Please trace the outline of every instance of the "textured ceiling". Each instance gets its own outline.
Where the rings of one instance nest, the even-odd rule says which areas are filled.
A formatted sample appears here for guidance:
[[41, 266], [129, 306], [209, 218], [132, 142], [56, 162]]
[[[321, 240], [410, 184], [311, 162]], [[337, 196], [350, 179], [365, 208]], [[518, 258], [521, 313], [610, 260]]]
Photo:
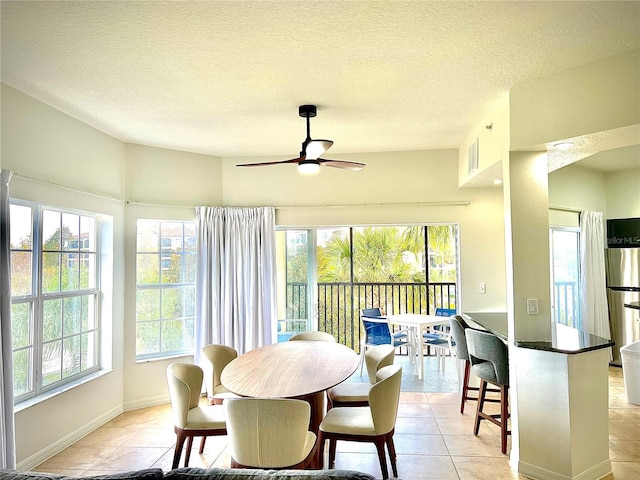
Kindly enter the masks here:
[[275, 155], [287, 158], [297, 155], [306, 132], [304, 120], [297, 115], [298, 104], [318, 104], [318, 115], [311, 123], [312, 137], [333, 139], [330, 158], [339, 153], [457, 148], [495, 102], [514, 86], [613, 55], [640, 48], [640, 3], [636, 1], [610, 2], [587, 1], [555, 2], [306, 1], [112, 2], [1, 2], [1, 81], [124, 141], [226, 157]]

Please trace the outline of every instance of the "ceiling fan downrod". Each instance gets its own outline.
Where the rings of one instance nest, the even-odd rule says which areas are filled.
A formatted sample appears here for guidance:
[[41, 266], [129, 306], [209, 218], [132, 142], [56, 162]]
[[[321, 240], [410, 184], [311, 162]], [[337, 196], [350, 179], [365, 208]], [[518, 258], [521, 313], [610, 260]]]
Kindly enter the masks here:
[[317, 116], [317, 107], [314, 105], [300, 105], [299, 108], [299, 116], [305, 118], [306, 118], [306, 139], [302, 143], [302, 149], [299, 155], [302, 157], [306, 155], [306, 148], [310, 141], [311, 143], [310, 130], [310, 118]]

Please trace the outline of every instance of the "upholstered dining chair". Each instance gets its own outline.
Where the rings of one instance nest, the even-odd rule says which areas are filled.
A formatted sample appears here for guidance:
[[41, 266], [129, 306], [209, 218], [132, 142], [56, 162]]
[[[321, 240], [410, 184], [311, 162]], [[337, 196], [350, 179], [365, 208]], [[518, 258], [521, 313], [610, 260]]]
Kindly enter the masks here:
[[365, 352], [365, 362], [369, 383], [353, 382], [344, 382], [332, 388], [327, 391], [328, 404], [328, 408], [347, 406], [368, 406], [368, 397], [371, 386], [377, 382], [376, 375], [379, 369], [393, 364], [395, 356], [395, 347], [390, 344], [384, 344], [371, 347]]
[[294, 469], [304, 469], [313, 461], [317, 445], [317, 437], [313, 432], [308, 431], [310, 418], [310, 405], [306, 401], [295, 399], [261, 398], [240, 398], [226, 400], [224, 404], [227, 418], [228, 443], [230, 450], [232, 468]]
[[318, 331], [303, 331], [305, 332], [300, 332], [290, 337], [288, 341], [298, 341], [302, 340], [307, 341], [318, 341], [337, 342], [336, 338], [332, 335], [326, 332]]
[[203, 371], [199, 366], [191, 364], [175, 362], [167, 366], [166, 372], [174, 424], [174, 430], [177, 436], [172, 468], [177, 469], [185, 440], [188, 440], [185, 455], [184, 467], [188, 466], [193, 440], [197, 436], [202, 437], [199, 453], [202, 454], [204, 449], [204, 441], [207, 436], [226, 435], [226, 421], [223, 405], [210, 405], [200, 406], [199, 402], [203, 381]]
[[[487, 420], [500, 427], [501, 435], [501, 452], [506, 455], [507, 447], [507, 435], [512, 434], [508, 428], [508, 420], [509, 416], [508, 405], [509, 371], [507, 345], [495, 335], [489, 332], [467, 329], [465, 332], [472, 371], [480, 380], [478, 400], [474, 425], [474, 435], [478, 434], [481, 420]], [[483, 411], [488, 383], [494, 385], [500, 389], [500, 414], [488, 414]]]
[[224, 399], [238, 397], [221, 384], [220, 378], [222, 371], [228, 363], [237, 358], [238, 354], [236, 350], [229, 346], [217, 344], [211, 344], [202, 347], [202, 365], [207, 393], [208, 399], [210, 404], [221, 404]]
[[377, 373], [377, 383], [372, 386], [369, 392], [369, 405], [364, 407], [335, 407], [329, 410], [320, 425], [318, 437], [320, 459], [324, 458], [324, 442], [329, 439], [329, 468], [335, 468], [336, 443], [339, 440], [374, 443], [377, 450], [383, 479], [389, 479], [384, 447], [387, 447], [394, 477], [397, 477], [396, 453], [393, 438], [398, 407], [401, 383], [402, 369], [400, 365], [390, 365], [380, 369]]
[[360, 375], [362, 375], [366, 350], [373, 346], [384, 344], [390, 344], [395, 347], [408, 346], [410, 350], [410, 356], [412, 362], [415, 356], [414, 346], [409, 336], [409, 329], [404, 329], [393, 333], [386, 317], [382, 316], [380, 308], [366, 308], [361, 310], [362, 335], [360, 341]]

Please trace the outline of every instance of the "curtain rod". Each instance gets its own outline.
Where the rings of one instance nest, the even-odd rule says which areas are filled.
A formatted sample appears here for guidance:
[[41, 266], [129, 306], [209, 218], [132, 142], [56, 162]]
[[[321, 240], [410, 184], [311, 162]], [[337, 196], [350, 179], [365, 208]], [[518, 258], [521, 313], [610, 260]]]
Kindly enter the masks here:
[[549, 210], [561, 211], [573, 213], [579, 213], [583, 210], [579, 209], [570, 207], [554, 206], [549, 206]]
[[13, 172], [12, 176], [20, 179], [39, 184], [59, 188], [76, 193], [78, 193], [92, 196], [122, 203], [125, 201], [121, 199], [110, 195], [87, 191], [49, 181], [37, 179], [19, 174]]
[[299, 205], [279, 206], [275, 206], [275, 210], [282, 209], [301, 209], [306, 208], [310, 209], [325, 208], [360, 208], [383, 207], [417, 207], [440, 206], [468, 206], [472, 203], [469, 201], [447, 201], [443, 202], [424, 202], [402, 203], [386, 203], [364, 204], [329, 205]]
[[187, 205], [165, 204], [146, 202], [141, 202], [125, 200], [125, 205], [140, 206], [162, 207], [181, 208], [191, 208], [195, 209], [197, 207], [193, 205]]
[[[275, 206], [275, 210], [282, 209], [299, 209], [304, 208], [309, 209], [326, 208], [360, 208], [383, 207], [431, 207], [454, 206], [468, 206], [472, 203], [469, 201], [443, 201], [439, 202], [424, 202], [390, 203], [360, 204], [330, 205], [299, 205]], [[44, 185], [60, 188], [77, 193], [88, 195], [132, 205], [180, 208], [196, 208], [195, 205], [175, 205], [131, 201], [118, 198], [110, 195], [87, 191], [49, 181], [40, 180], [19, 174], [13, 172], [13, 176], [20, 179]], [[574, 211], [579, 212], [579, 210]]]

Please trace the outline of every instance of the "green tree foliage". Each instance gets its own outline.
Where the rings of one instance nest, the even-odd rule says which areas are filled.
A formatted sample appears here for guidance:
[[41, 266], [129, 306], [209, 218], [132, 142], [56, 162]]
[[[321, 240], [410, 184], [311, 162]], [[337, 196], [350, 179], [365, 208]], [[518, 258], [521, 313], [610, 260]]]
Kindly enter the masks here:
[[317, 252], [318, 282], [346, 282], [350, 281], [350, 275], [351, 251], [349, 239], [335, 234], [323, 247], [319, 246]]
[[[424, 226], [409, 227], [366, 227], [353, 229], [353, 281], [360, 283], [402, 283], [425, 282], [425, 277], [422, 261], [424, 257]], [[317, 249], [318, 269], [318, 281], [322, 283], [337, 282], [349, 282], [351, 278], [351, 266], [352, 254], [349, 239], [345, 236], [335, 235]], [[430, 250], [447, 251], [447, 259], [455, 260], [455, 247], [451, 241], [451, 227], [447, 225], [429, 227], [429, 238]]]
[[297, 246], [292, 249], [287, 249], [287, 259], [286, 263], [287, 275], [287, 283], [302, 283], [307, 282], [308, 274], [308, 249], [306, 243], [305, 245]]

